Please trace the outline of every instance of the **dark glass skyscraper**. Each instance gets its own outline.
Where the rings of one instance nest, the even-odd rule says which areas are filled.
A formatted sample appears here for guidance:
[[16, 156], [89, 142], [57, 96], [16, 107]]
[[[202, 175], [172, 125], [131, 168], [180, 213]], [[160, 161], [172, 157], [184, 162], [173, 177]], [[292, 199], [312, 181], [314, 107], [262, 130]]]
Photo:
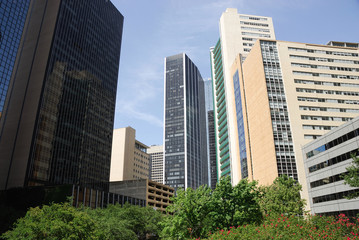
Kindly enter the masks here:
[[22, 54], [17, 54], [17, 64], [11, 79], [11, 88], [6, 100], [4, 113], [0, 123], [0, 190], [15, 187], [60, 184], [77, 184], [95, 189], [107, 190], [110, 171], [112, 137], [119, 61], [124, 18], [109, 0], [32, 0], [29, 7], [29, 13], [24, 27], [28, 30], [23, 33], [20, 46]]
[[204, 96], [204, 83], [199, 71], [192, 61], [184, 53], [165, 58], [165, 104], [164, 143], [164, 183], [175, 188], [185, 188], [190, 187], [195, 189], [201, 185], [208, 183], [207, 145], [206, 132], [206, 120]]
[[0, 118], [3, 111], [3, 109], [7, 92], [12, 72], [15, 62], [15, 60], [21, 38], [30, 0], [23, 0], [21, 1], [0, 1]]

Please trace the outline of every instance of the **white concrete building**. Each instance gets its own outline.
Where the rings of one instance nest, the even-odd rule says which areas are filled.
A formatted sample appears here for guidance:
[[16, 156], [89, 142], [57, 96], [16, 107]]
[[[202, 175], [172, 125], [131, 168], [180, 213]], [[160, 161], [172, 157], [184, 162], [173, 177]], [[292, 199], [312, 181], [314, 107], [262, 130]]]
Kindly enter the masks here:
[[163, 183], [163, 160], [164, 162], [163, 155], [163, 145], [151, 145], [147, 150], [147, 152], [150, 156], [150, 160], [151, 164], [150, 169], [150, 179], [154, 181], [159, 183]]
[[231, 176], [232, 184], [237, 184], [241, 178], [241, 172], [239, 146], [237, 126], [233, 80], [230, 69], [236, 57], [240, 53], [245, 58], [258, 38], [275, 39], [275, 34], [271, 17], [256, 16], [243, 14], [238, 14], [237, 9], [229, 8], [221, 15], [219, 26], [220, 37], [215, 47], [210, 48], [211, 55], [212, 77], [214, 93], [214, 110], [217, 157], [217, 161], [218, 177], [227, 176]]
[[358, 151], [359, 147], [359, 116], [353, 120], [327, 133], [313, 141], [307, 144], [303, 148], [303, 156], [309, 194], [309, 202], [312, 214], [333, 215], [337, 215], [342, 212], [348, 216], [354, 216], [359, 213], [359, 198], [350, 200], [343, 197], [349, 193], [358, 192], [359, 188], [354, 188], [345, 184], [341, 176], [347, 172], [346, 168], [352, 164], [351, 154], [359, 155]]

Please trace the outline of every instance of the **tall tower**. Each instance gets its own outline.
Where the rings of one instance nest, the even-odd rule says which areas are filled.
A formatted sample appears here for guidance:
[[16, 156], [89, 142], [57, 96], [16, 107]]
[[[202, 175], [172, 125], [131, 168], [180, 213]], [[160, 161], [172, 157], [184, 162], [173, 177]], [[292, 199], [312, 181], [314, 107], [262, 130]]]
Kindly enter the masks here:
[[203, 184], [207, 184], [208, 178], [206, 136], [204, 92], [203, 80], [197, 68], [187, 55], [183, 53], [165, 58], [165, 70], [164, 87], [165, 91], [164, 98], [164, 152], [164, 183], [175, 188], [188, 188], [186, 187], [196, 188]]
[[209, 185], [213, 190], [216, 186], [216, 184], [218, 180], [217, 175], [216, 149], [214, 121], [213, 100], [214, 100], [213, 95], [213, 86], [212, 79], [207, 79], [209, 80], [204, 81], [205, 91], [206, 112], [207, 118], [206, 117], [207, 127], [207, 149], [209, 169]]
[[[311, 44], [260, 39], [253, 47], [243, 64], [239, 55], [231, 68], [231, 76], [240, 84], [238, 96], [240, 101], [238, 108], [242, 113], [244, 121], [243, 128], [244, 145], [247, 151], [248, 178], [258, 180], [260, 184], [270, 184], [277, 177], [284, 174], [292, 177], [300, 182], [303, 186], [302, 197], [308, 200], [308, 195], [305, 172], [309, 173], [316, 172], [314, 179], [327, 181], [322, 170], [318, 169], [316, 165], [309, 165], [305, 170], [302, 152], [302, 146], [359, 115], [359, 52], [358, 43], [349, 43], [331, 42], [327, 45]], [[329, 165], [322, 158], [332, 158], [330, 154], [317, 159], [323, 162], [319, 167]], [[347, 154], [350, 159], [350, 150], [343, 147], [338, 152]], [[314, 150], [315, 154], [325, 151], [325, 147]], [[305, 158], [311, 158], [310, 154]], [[320, 190], [317, 194], [323, 194]]]
[[214, 103], [215, 135], [217, 155], [218, 177], [227, 176], [231, 176], [232, 184], [236, 184], [240, 179], [245, 178], [248, 174], [247, 166], [244, 164], [246, 156], [244, 151], [240, 155], [240, 126], [241, 118], [236, 111], [234, 81], [230, 71], [231, 66], [239, 53], [242, 55], [243, 59], [247, 56], [256, 40], [260, 38], [275, 39], [275, 35], [272, 20], [270, 17], [255, 16], [242, 14], [238, 14], [236, 9], [227, 9], [222, 15], [219, 22], [220, 38], [215, 46], [210, 49], [213, 85], [214, 93]]
[[25, 22], [29, 4], [31, 0], [26, 0], [22, 1], [1, 1], [0, 4], [0, 70], [1, 68], [0, 75], [0, 119], [2, 114], [5, 102], [6, 96], [9, 86], [11, 76], [14, 65]]
[[30, 4], [25, 26], [27, 30], [22, 35], [20, 47], [22, 51], [18, 53], [16, 59], [17, 65], [13, 72], [10, 85], [11, 94], [7, 95], [4, 114], [0, 122], [0, 189], [8, 189], [13, 187], [32, 186], [55, 184], [77, 184], [95, 189], [107, 190], [110, 171], [112, 137], [117, 83], [123, 23], [123, 17], [110, 1], [100, 0], [40, 0], [33, 0]]

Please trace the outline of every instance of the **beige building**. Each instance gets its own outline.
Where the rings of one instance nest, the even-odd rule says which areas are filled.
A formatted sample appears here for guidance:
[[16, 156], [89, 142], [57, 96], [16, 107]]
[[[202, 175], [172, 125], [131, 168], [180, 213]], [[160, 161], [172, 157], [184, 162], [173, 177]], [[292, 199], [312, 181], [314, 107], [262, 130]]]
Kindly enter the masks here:
[[230, 68], [239, 52], [245, 57], [250, 51], [253, 45], [258, 38], [262, 38], [275, 39], [275, 34], [271, 17], [256, 16], [243, 14], [238, 14], [237, 9], [228, 8], [222, 15], [219, 24], [220, 38], [215, 47], [210, 49], [211, 55], [212, 74], [214, 97], [215, 137], [216, 141], [218, 178], [225, 176], [231, 176], [232, 184], [237, 184], [240, 180], [242, 175], [246, 176], [247, 169], [245, 166], [241, 167], [241, 163], [245, 160], [240, 159], [239, 140], [235, 103], [233, 80]]
[[138, 180], [133, 180], [114, 182], [110, 182], [110, 192], [113, 193], [131, 197], [137, 199], [145, 200], [147, 206], [154, 208], [162, 212], [162, 213], [166, 213], [166, 207], [172, 204], [172, 200], [170, 198], [174, 196], [174, 188], [157, 182], [146, 179], [142, 179]]
[[164, 163], [163, 154], [163, 145], [151, 145], [147, 150], [147, 152], [150, 156], [150, 179], [159, 183], [164, 183], [164, 182], [163, 170], [164, 166], [163, 161]]
[[110, 176], [110, 181], [118, 181], [140, 179], [149, 179], [150, 157], [147, 151], [148, 146], [140, 142], [135, 139], [136, 130], [130, 127], [125, 128], [115, 129], [113, 135]]
[[359, 115], [359, 53], [358, 44], [350, 43], [331, 42], [327, 45], [321, 45], [260, 39], [253, 47], [243, 64], [238, 54], [230, 72], [235, 88], [236, 101], [240, 103], [238, 111], [242, 113], [243, 119], [242, 125], [244, 130], [246, 155], [248, 170], [248, 178], [258, 180], [260, 184], [269, 184], [279, 175], [285, 174], [299, 180], [303, 187], [303, 197], [308, 199], [303, 160], [301, 147], [322, 135]]

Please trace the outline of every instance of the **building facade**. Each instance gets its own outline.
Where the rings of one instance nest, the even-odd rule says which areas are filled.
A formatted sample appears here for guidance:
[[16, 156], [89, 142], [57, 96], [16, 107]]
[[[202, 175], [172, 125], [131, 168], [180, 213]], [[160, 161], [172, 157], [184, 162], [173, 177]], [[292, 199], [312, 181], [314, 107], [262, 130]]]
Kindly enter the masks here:
[[173, 200], [169, 199], [174, 196], [174, 188], [148, 179], [141, 179], [137, 180], [131, 180], [115, 182], [110, 182], [110, 192], [121, 195], [143, 200], [146, 204], [146, 206], [153, 208], [165, 214], [167, 206], [171, 205]]
[[207, 116], [206, 122], [207, 128], [207, 150], [209, 171], [208, 175], [209, 185], [212, 189], [214, 189], [218, 180], [217, 175], [216, 147], [215, 136], [214, 120], [213, 101], [214, 101], [213, 94], [213, 86], [212, 79], [207, 79], [209, 80], [204, 81], [205, 93], [206, 112]]
[[21, 51], [17, 53], [16, 62], [10, 84], [11, 88], [5, 103], [6, 117], [1, 118], [0, 153], [0, 190], [15, 187], [62, 184], [75, 184], [98, 190], [107, 190], [110, 172], [112, 136], [123, 22], [123, 16], [110, 1], [94, 0], [90, 1], [50, 0], [37, 1], [33, 0], [30, 4], [25, 26], [20, 45]]
[[190, 59], [183, 53], [165, 58], [164, 97], [164, 175], [164, 180], [165, 184], [175, 188], [185, 188], [190, 187], [194, 189], [203, 184], [208, 184], [208, 175], [206, 133], [206, 128], [204, 123], [206, 122], [204, 91], [203, 80], [198, 69]]
[[218, 177], [227, 176], [231, 177], [232, 184], [238, 183], [245, 175], [241, 176], [241, 172], [246, 172], [246, 166], [243, 166], [240, 159], [247, 158], [240, 155], [240, 137], [238, 134], [236, 105], [235, 98], [235, 92], [233, 84], [233, 79], [230, 70], [233, 63], [238, 54], [242, 54], [243, 61], [247, 56], [256, 40], [259, 38], [275, 39], [275, 34], [271, 17], [254, 16], [250, 15], [238, 14], [236, 9], [227, 9], [221, 16], [219, 24], [220, 38], [215, 46], [210, 49], [212, 75], [214, 94], [214, 107], [215, 135], [218, 173]]
[[311, 213], [318, 215], [338, 215], [343, 212], [346, 216], [355, 217], [359, 212], [359, 198], [349, 200], [345, 198], [348, 194], [359, 191], [359, 188], [354, 188], [344, 184], [344, 180], [341, 176], [347, 173], [347, 169], [353, 161], [352, 154], [359, 156], [359, 119], [358, 117], [353, 120], [334, 129], [315, 140], [303, 146], [303, 156], [306, 176], [309, 193], [309, 203], [311, 207]]
[[163, 145], [152, 145], [154, 146], [150, 146], [147, 150], [148, 155], [149, 153], [150, 159], [150, 178], [151, 180], [159, 183], [163, 183], [163, 161], [164, 163], [163, 154]]
[[142, 143], [135, 139], [136, 130], [130, 127], [115, 129], [113, 135], [111, 161], [110, 182], [117, 181], [129, 180], [142, 179], [150, 179], [150, 156], [147, 152], [148, 146]]
[[0, 4], [0, 80], [0, 118], [5, 103], [6, 95], [8, 91], [12, 72], [15, 62], [16, 57], [22, 34], [29, 6], [30, 0], [26, 0], [22, 1], [1, 1]]
[[239, 104], [237, 109], [243, 117], [243, 127], [241, 131], [244, 141], [243, 149], [246, 150], [248, 174], [248, 178], [258, 180], [260, 184], [271, 184], [276, 177], [284, 174], [292, 177], [300, 182], [303, 187], [302, 197], [308, 199], [304, 165], [301, 150], [302, 146], [359, 115], [359, 86], [357, 82], [359, 78], [359, 48], [341, 47], [270, 40], [261, 39], [256, 43], [243, 63], [239, 54], [231, 69], [233, 83], [238, 91], [236, 98]]

